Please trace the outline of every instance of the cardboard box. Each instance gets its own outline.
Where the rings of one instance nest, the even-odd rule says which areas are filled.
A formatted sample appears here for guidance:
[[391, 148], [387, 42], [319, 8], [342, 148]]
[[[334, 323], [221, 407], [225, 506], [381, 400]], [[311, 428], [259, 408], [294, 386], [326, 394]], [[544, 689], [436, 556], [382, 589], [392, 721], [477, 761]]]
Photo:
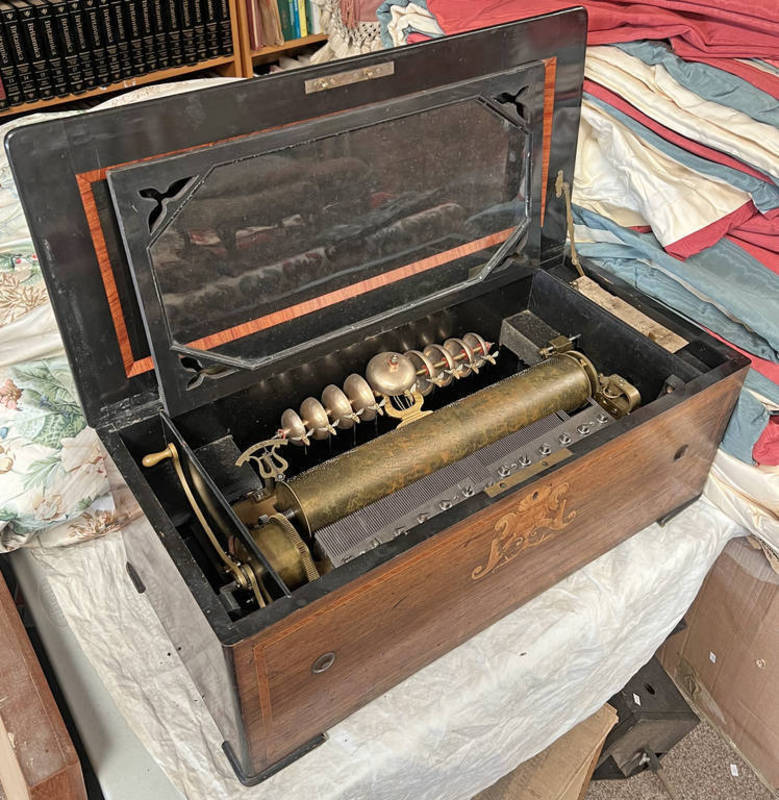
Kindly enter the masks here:
[[669, 638], [658, 654], [665, 669], [701, 713], [728, 738], [772, 788], [779, 787], [779, 673], [779, 576], [774, 572], [762, 551], [751, 546], [744, 537], [729, 543], [711, 570], [686, 618], [688, 625], [687, 629]]
[[476, 796], [473, 800], [580, 800], [585, 794], [604, 741], [608, 733], [617, 721], [616, 711], [610, 706], [605, 704], [599, 711], [564, 735], [546, 749], [521, 765], [497, 782]]

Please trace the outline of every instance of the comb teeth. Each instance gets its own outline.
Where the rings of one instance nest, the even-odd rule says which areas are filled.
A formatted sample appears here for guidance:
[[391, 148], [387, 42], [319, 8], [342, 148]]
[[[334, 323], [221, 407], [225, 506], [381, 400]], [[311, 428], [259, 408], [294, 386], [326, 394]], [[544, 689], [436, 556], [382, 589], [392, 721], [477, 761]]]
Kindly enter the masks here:
[[560, 424], [561, 418], [556, 413], [538, 421], [509, 435], [489, 446], [477, 451], [466, 459], [474, 459], [485, 468], [490, 466], [497, 461], [501, 461], [505, 459], [516, 451], [523, 448], [535, 439], [548, 433]]
[[314, 538], [325, 557], [336, 567], [379, 545], [396, 537], [504, 477], [498, 470], [516, 470], [521, 456], [528, 456], [534, 464], [538, 459], [541, 445], [548, 445], [551, 451], [561, 449], [561, 434], [567, 433], [570, 444], [582, 438], [576, 427], [587, 421], [594, 427], [604, 427], [604, 423], [595, 423], [595, 417], [602, 414], [602, 409], [593, 404], [572, 417], [562, 412], [550, 415], [454, 463], [435, 472], [360, 510], [317, 531]]

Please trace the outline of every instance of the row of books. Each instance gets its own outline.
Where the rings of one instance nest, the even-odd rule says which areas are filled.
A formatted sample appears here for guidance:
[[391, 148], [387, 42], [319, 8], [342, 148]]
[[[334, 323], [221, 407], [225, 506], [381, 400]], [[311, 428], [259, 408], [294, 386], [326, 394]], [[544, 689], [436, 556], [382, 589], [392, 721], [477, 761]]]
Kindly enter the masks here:
[[256, 50], [266, 46], [277, 46], [289, 41], [320, 33], [322, 29], [320, 18], [319, 7], [313, 0], [246, 0], [251, 49]]
[[158, 70], [191, 64], [233, 53], [229, 0], [2, 0], [0, 4], [0, 78], [2, 85], [0, 108], [75, 94]]

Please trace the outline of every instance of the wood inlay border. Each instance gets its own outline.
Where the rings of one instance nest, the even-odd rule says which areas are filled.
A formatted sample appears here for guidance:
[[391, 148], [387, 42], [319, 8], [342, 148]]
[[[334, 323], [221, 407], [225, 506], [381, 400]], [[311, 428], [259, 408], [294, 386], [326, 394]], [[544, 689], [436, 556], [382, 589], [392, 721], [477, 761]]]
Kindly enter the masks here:
[[[111, 261], [109, 255], [94, 195], [94, 184], [105, 180], [109, 170], [194, 151], [295, 125], [306, 120], [300, 120], [292, 123], [270, 127], [215, 141], [145, 157], [75, 174], [76, 181], [106, 296], [126, 376], [130, 378], [154, 370], [153, 357], [136, 358], [133, 351]], [[455, 259], [504, 241], [511, 231], [502, 231], [436, 255], [316, 298], [200, 339], [187, 345], [194, 348], [209, 349], [314, 311], [441, 265]], [[544, 219], [553, 121], [556, 74], [556, 57], [543, 59], [545, 71], [542, 164], [541, 225]]]
[[540, 215], [541, 226], [543, 226], [545, 214], [546, 197], [547, 193], [549, 165], [553, 124], [556, 78], [556, 57], [551, 57], [543, 60], [545, 66], [543, 127], [542, 140], [542, 189]]

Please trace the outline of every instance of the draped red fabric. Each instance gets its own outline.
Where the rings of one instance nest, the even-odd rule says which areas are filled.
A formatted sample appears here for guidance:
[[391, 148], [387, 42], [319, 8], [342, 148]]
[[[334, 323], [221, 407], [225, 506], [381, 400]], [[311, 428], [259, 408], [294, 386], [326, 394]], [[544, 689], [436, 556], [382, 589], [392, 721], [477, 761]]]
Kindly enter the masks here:
[[779, 59], [779, 17], [776, 0], [644, 0], [640, 2], [623, 2], [619, 0], [583, 0], [579, 3], [562, 0], [428, 0], [427, 5], [445, 33], [450, 34], [497, 24], [579, 5], [586, 7], [589, 19], [588, 44], [602, 44], [643, 39], [670, 39], [675, 51], [684, 58], [702, 57]]
[[779, 466], [779, 416], [775, 415], [770, 418], [769, 423], [756, 443], [753, 449], [753, 459], [759, 464], [765, 466]]

